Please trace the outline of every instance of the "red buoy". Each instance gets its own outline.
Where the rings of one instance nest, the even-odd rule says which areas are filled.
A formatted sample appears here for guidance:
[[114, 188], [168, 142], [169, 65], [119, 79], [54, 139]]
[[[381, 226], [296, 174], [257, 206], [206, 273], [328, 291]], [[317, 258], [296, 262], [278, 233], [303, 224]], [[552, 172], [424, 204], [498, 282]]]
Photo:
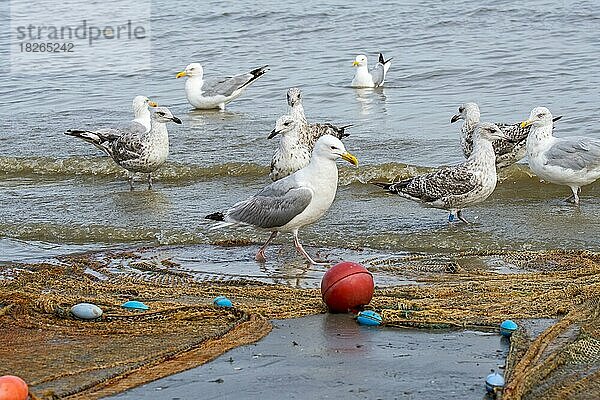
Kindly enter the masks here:
[[4, 376], [0, 376], [0, 400], [26, 400], [28, 396], [28, 387], [26, 383], [20, 377], [9, 375]]
[[374, 290], [374, 283], [372, 275], [368, 270], [359, 264], [345, 261], [337, 264], [328, 270], [323, 277], [321, 284], [322, 297], [330, 312], [341, 313], [357, 310], [362, 306], [367, 304], [371, 301]]

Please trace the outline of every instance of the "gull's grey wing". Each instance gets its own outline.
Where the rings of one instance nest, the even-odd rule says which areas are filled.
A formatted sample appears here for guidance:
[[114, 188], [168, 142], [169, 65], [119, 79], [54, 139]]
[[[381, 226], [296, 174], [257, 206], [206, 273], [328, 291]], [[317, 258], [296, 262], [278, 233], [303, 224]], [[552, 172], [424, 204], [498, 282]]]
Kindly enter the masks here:
[[473, 173], [462, 165], [442, 168], [436, 171], [405, 180], [388, 186], [389, 191], [400, 194], [402, 193], [425, 202], [432, 202], [449, 196], [466, 194], [474, 189], [477, 185], [476, 179]]
[[600, 139], [584, 137], [568, 137], [566, 138], [557, 138], [556, 142], [545, 154], [547, 158], [547, 164], [561, 167], [577, 171], [587, 168], [592, 169], [600, 167]]
[[203, 96], [208, 97], [216, 96], [220, 95], [228, 97], [238, 90], [243, 88], [248, 85], [261, 76], [268, 70], [266, 65], [243, 74], [239, 74], [232, 77], [222, 78], [210, 78], [204, 79], [204, 83], [202, 87]]
[[251, 225], [266, 229], [275, 228], [283, 226], [289, 222], [295, 217], [305, 210], [310, 203], [312, 198], [312, 191], [308, 188], [297, 186], [292, 176], [271, 183], [254, 196], [244, 201], [238, 203], [225, 212], [225, 220], [227, 221]]
[[378, 62], [370, 71], [375, 88], [376, 87], [380, 86], [384, 81], [385, 75], [385, 71], [384, 66], [382, 63]]

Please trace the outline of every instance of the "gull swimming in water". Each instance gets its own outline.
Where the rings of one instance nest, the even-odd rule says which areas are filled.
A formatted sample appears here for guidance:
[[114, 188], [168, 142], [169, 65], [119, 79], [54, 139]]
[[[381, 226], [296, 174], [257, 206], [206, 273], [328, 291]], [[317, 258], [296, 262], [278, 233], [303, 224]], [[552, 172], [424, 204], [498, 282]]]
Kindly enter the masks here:
[[384, 84], [385, 78], [390, 66], [392, 58], [385, 60], [381, 52], [379, 55], [378, 62], [370, 71], [368, 70], [367, 55], [357, 55], [352, 65], [358, 68], [352, 81], [351, 86], [355, 88], [376, 88], [381, 86]]
[[553, 120], [552, 115], [546, 107], [536, 107], [531, 112], [528, 120], [521, 123], [522, 127], [531, 127], [531, 131], [527, 140], [527, 153], [530, 169], [541, 179], [555, 184], [569, 186], [572, 192], [571, 196], [565, 200], [578, 205], [580, 201], [579, 196], [582, 186], [588, 185], [600, 178], [600, 139], [580, 136], [564, 137], [553, 137]]
[[134, 114], [134, 118], [132, 122], [141, 124], [145, 128], [147, 132], [151, 129], [151, 115], [148, 107], [158, 107], [158, 104], [152, 101], [146, 96], [136, 96], [133, 100], [132, 106]]
[[346, 151], [343, 143], [338, 139], [330, 135], [325, 135], [318, 140], [313, 151], [309, 164], [298, 171], [265, 187], [255, 195], [243, 201], [237, 203], [225, 211], [211, 214], [205, 218], [222, 222], [215, 227], [234, 225], [247, 225], [266, 230], [271, 231], [271, 235], [265, 244], [256, 253], [255, 259], [260, 262], [265, 262], [265, 250], [270, 242], [276, 237], [279, 232], [292, 232], [296, 250], [312, 264], [318, 264], [303, 248], [298, 238], [299, 229], [315, 222], [321, 218], [330, 207], [336, 195], [338, 180], [338, 171], [335, 159], [341, 158], [355, 165], [359, 164], [356, 157]]
[[289, 175], [305, 167], [309, 164], [311, 157], [311, 152], [307, 146], [300, 141], [301, 129], [301, 125], [299, 121], [290, 115], [284, 115], [277, 120], [275, 128], [271, 132], [267, 139], [271, 139], [278, 135], [281, 135], [279, 145], [272, 158], [269, 175], [272, 180], [276, 181]]
[[197, 109], [214, 109], [218, 108], [224, 110], [226, 104], [236, 99], [243, 93], [245, 89], [268, 70], [268, 65], [263, 66], [246, 73], [236, 75], [232, 77], [220, 78], [210, 78], [204, 79], [203, 72], [203, 67], [198, 63], [191, 63], [186, 67], [184, 71], [177, 73], [176, 78], [187, 76], [188, 78], [185, 84], [185, 91], [188, 102]]
[[[495, 123], [507, 138], [494, 140], [492, 143], [496, 154], [496, 164], [497, 168], [505, 168], [519, 161], [525, 157], [526, 153], [526, 144], [528, 135], [530, 131], [530, 127], [521, 127], [518, 122], [513, 124], [501, 123]], [[457, 114], [451, 118], [451, 124], [461, 119], [464, 121], [461, 130], [460, 142], [465, 158], [467, 158], [471, 155], [473, 147], [473, 138], [475, 127], [480, 121], [480, 111], [478, 105], [472, 102], [468, 102], [460, 106]], [[563, 117], [558, 116], [553, 121], [557, 121]]]
[[450, 211], [449, 222], [453, 222], [456, 215], [462, 222], [469, 223], [462, 215], [462, 209], [482, 202], [490, 196], [496, 187], [497, 179], [495, 157], [492, 141], [504, 138], [504, 134], [496, 125], [488, 123], [480, 123], [475, 128], [473, 151], [469, 158], [462, 164], [440, 168], [433, 172], [421, 175], [395, 183], [374, 183], [390, 192], [434, 208], [444, 209]]
[[128, 128], [114, 129], [105, 129], [92, 131], [84, 130], [66, 130], [65, 135], [77, 137], [91, 143], [111, 157], [117, 164], [128, 171], [130, 189], [133, 190], [133, 174], [138, 172], [147, 174], [148, 189], [152, 189], [152, 181], [151, 174], [156, 170], [166, 161], [169, 150], [169, 141], [166, 123], [171, 121], [181, 125], [181, 120], [173, 115], [166, 107], [156, 107], [152, 116], [151, 128], [148, 132], [140, 123], [132, 122]]
[[309, 124], [306, 118], [302, 102], [302, 92], [299, 88], [293, 87], [287, 90], [287, 101], [290, 108], [290, 115], [296, 120], [299, 125], [301, 135], [299, 139], [301, 143], [305, 145], [311, 152], [317, 140], [322, 136], [329, 133], [339, 139], [349, 136], [349, 134], [345, 133], [345, 129], [353, 125], [347, 125], [339, 127], [329, 123], [315, 123]]

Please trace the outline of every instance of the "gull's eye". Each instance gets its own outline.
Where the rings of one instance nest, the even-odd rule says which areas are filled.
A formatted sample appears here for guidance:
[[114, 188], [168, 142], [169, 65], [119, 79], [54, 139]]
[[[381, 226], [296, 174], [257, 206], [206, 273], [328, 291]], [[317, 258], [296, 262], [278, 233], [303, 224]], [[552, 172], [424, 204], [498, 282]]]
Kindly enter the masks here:
[[459, 113], [461, 113], [465, 110], [463, 109], [465, 108], [461, 107], [458, 109]]
[[291, 122], [287, 121], [289, 122], [286, 122], [282, 125], [286, 126], [290, 125]]
[[335, 150], [336, 148], [336, 146], [331, 146], [331, 148], [330, 146], [331, 150]]
[[540, 119], [546, 114], [543, 113], [541, 113], [537, 115], [537, 118], [541, 118]]

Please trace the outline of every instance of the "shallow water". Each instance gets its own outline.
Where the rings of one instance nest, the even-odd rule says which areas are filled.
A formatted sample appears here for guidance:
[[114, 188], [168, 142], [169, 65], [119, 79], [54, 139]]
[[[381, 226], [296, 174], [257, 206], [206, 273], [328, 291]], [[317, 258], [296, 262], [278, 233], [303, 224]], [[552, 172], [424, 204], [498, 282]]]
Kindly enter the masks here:
[[[354, 5], [333, 1], [310, 1], [281, 5], [253, 1], [207, 2], [196, 10], [181, 10], [162, 0], [152, 2], [152, 65], [144, 75], [115, 70], [78, 69], [75, 57], [71, 69], [32, 75], [22, 70], [0, 76], [2, 96], [0, 130], [0, 261], [30, 260], [72, 251], [140, 245], [210, 245], [225, 239], [242, 238], [259, 244], [268, 235], [247, 229], [212, 231], [204, 216], [251, 195], [268, 182], [268, 166], [275, 143], [266, 139], [277, 117], [286, 111], [286, 88], [301, 86], [308, 120], [353, 124], [346, 145], [362, 162], [357, 170], [341, 164], [341, 186], [335, 203], [325, 218], [300, 233], [313, 252], [322, 247], [352, 259], [355, 250], [367, 248], [382, 252], [443, 252], [465, 250], [584, 248], [598, 250], [600, 215], [600, 183], [584, 188], [580, 209], [561, 202], [569, 193], [568, 188], [538, 183], [523, 164], [506, 170], [495, 193], [484, 203], [465, 212], [473, 224], [448, 226], [444, 211], [422, 208], [411, 202], [380, 193], [368, 180], [411, 176], [434, 167], [462, 161], [458, 140], [459, 127], [448, 122], [462, 101], [478, 101], [484, 120], [515, 122], [525, 119], [533, 106], [544, 105], [563, 118], [557, 125], [557, 135], [580, 134], [600, 137], [598, 53], [597, 26], [600, 14], [593, 1], [501, 1], [483, 7], [464, 0], [391, 3], [382, 0]], [[167, 106], [184, 121], [182, 126], [171, 126], [171, 154], [167, 165], [159, 171], [154, 190], [148, 192], [140, 181], [137, 191], [129, 192], [124, 173], [90, 145], [61, 134], [67, 128], [113, 125], [129, 119], [131, 98], [142, 93]], [[175, 73], [193, 61], [203, 62], [206, 75], [236, 73], [268, 63], [272, 69], [223, 112], [193, 112], [185, 99], [182, 80], [175, 80]], [[347, 87], [353, 75], [352, 60], [360, 52], [375, 60], [378, 50], [394, 60], [383, 90], [355, 90]], [[240, 258], [251, 258], [257, 246], [236, 248]], [[296, 258], [291, 250], [277, 262]], [[290, 239], [284, 235], [277, 242], [287, 244]]]

